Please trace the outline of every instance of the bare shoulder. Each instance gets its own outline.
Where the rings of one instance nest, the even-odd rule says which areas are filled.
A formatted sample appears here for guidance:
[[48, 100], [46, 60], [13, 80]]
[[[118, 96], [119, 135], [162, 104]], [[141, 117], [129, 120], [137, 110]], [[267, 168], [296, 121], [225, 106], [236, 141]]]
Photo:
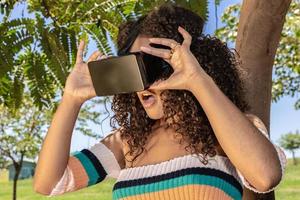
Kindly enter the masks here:
[[123, 150], [124, 143], [121, 138], [121, 135], [120, 128], [117, 129], [112, 131], [100, 141], [105, 145], [112, 151], [116, 158], [119, 164], [121, 169], [123, 169], [125, 166], [125, 160]]

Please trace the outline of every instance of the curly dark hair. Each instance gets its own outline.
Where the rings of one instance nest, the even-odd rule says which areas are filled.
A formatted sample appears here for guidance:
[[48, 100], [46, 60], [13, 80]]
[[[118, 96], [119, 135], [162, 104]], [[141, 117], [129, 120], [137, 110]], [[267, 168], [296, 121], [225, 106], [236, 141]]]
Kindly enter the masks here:
[[[250, 107], [244, 99], [243, 72], [239, 66], [236, 51], [232, 52], [225, 43], [221, 42], [218, 38], [202, 34], [202, 30], [204, 25], [204, 21], [199, 15], [181, 6], [171, 3], [165, 3], [135, 21], [127, 21], [119, 26], [119, 32], [117, 41], [118, 49], [124, 49], [124, 47], [132, 44], [136, 37], [136, 34], [132, 39], [132, 32], [134, 32], [152, 37], [161, 37], [173, 39], [179, 43], [183, 43], [183, 38], [177, 30], [179, 25], [189, 32], [192, 37], [192, 41], [190, 49], [198, 61], [201, 66], [214, 81], [225, 95], [243, 112], [249, 111]], [[191, 92], [186, 90], [165, 90], [159, 95], [163, 101], [163, 107], [164, 119], [166, 122], [166, 128], [170, 127], [182, 136], [189, 145], [184, 148], [204, 158], [202, 163], [207, 164], [207, 154], [211, 157], [216, 155], [215, 147], [219, 144], [207, 117], [199, 102]], [[132, 163], [145, 150], [144, 146], [156, 121], [149, 117], [143, 107], [136, 93], [127, 93], [114, 95], [111, 107], [114, 114], [110, 122], [112, 127], [116, 129], [115, 122], [117, 121], [120, 126], [121, 138], [126, 141], [130, 149], [126, 154], [135, 155], [134, 159], [130, 161]], [[162, 79], [168, 78], [171, 74], [166, 74]], [[201, 142], [202, 148], [198, 149]]]

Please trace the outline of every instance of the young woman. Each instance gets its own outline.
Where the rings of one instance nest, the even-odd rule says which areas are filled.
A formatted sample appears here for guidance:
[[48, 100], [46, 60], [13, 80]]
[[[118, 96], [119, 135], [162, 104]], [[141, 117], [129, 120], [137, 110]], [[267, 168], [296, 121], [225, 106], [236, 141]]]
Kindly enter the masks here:
[[[96, 184], [108, 177], [117, 178], [113, 188], [113, 199], [180, 199], [184, 200], [231, 199], [242, 199], [243, 186], [258, 193], [267, 193], [274, 189], [282, 178], [287, 159], [282, 149], [271, 142], [264, 124], [257, 116], [248, 112], [250, 109], [244, 98], [243, 74], [233, 53], [218, 38], [202, 35], [204, 21], [196, 14], [175, 4], [165, 4], [155, 9], [147, 15], [140, 18], [136, 21], [128, 21], [120, 26], [118, 38], [119, 55], [139, 51], [160, 57], [173, 68], [165, 73], [147, 90], [124, 94], [115, 95], [112, 102], [113, 118], [113, 131], [92, 147], [69, 156], [71, 136], [78, 113], [82, 104], [96, 95], [88, 71], [87, 65], [83, 60], [84, 42], [80, 43], [75, 67], [67, 79], [63, 97], [52, 121], [41, 150], [34, 178], [34, 188], [36, 192], [50, 196], [63, 194]], [[86, 62], [98, 59], [105, 59], [101, 52], [95, 51]], [[153, 44], [164, 45], [172, 49], [155, 48]], [[116, 129], [115, 121], [121, 127]]]

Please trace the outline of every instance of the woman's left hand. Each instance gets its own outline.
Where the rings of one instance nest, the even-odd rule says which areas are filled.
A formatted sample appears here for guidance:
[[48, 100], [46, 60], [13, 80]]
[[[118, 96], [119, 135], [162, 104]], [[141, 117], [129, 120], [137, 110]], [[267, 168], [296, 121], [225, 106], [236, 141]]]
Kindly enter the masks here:
[[153, 83], [149, 88], [150, 89], [164, 90], [167, 89], [177, 89], [190, 90], [191, 87], [195, 78], [199, 78], [208, 76], [207, 74], [200, 65], [198, 61], [190, 50], [190, 47], [192, 38], [190, 34], [186, 30], [179, 26], [178, 30], [182, 35], [184, 39], [183, 43], [180, 46], [175, 40], [166, 38], [151, 38], [149, 39], [151, 43], [161, 44], [169, 47], [173, 49], [173, 53], [170, 58], [171, 50], [159, 48], [147, 47], [142, 46], [140, 49], [146, 53], [163, 58], [167, 62], [171, 65], [174, 71], [172, 75], [168, 79], [164, 80], [159, 80]]

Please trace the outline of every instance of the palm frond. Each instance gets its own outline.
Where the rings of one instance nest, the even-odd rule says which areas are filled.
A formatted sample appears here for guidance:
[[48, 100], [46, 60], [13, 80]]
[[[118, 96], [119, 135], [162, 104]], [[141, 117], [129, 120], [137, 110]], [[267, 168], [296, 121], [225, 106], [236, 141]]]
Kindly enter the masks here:
[[26, 82], [28, 86], [31, 96], [36, 104], [40, 109], [44, 107], [44, 106], [49, 107], [51, 106], [51, 102], [55, 95], [55, 86], [53, 83], [53, 78], [49, 72], [48, 71], [46, 63], [47, 63], [47, 58], [45, 54], [41, 54], [36, 52], [32, 52], [32, 51], [28, 49], [21, 57], [20, 55], [20, 60], [22, 60], [22, 66], [24, 71], [24, 75], [26, 78]]
[[111, 55], [113, 54], [110, 46], [108, 42], [107, 37], [105, 33], [105, 29], [98, 28], [96, 25], [85, 25], [84, 28], [87, 32], [96, 42], [96, 44], [98, 48], [103, 54], [107, 55]]
[[99, 8], [100, 6], [103, 10], [104, 8], [104, 12], [108, 12], [114, 8], [117, 7], [124, 5], [126, 5], [126, 6], [130, 3], [135, 3], [139, 0], [107, 0], [99, 4]]
[[19, 66], [17, 66], [14, 74], [13, 85], [11, 92], [10, 90], [11, 94], [11, 98], [14, 100], [12, 101], [14, 105], [10, 107], [15, 111], [20, 108], [20, 107], [22, 104], [23, 94], [25, 86], [24, 81], [23, 69]]
[[57, 34], [59, 34], [54, 30], [50, 30], [50, 28], [49, 27], [45, 25], [45, 23], [44, 19], [38, 17], [37, 20], [37, 33], [39, 36], [39, 46], [43, 52], [47, 55], [47, 65], [52, 72], [55, 76], [56, 78], [55, 80], [59, 87], [62, 89], [66, 79], [66, 77], [68, 73], [68, 66], [67, 68], [68, 63], [68, 59], [66, 53], [57, 38]]
[[23, 18], [21, 19], [15, 19], [0, 24], [0, 30], [1, 34], [0, 41], [0, 77], [4, 76], [4, 74], [11, 70], [13, 67], [15, 63], [14, 61], [14, 57], [25, 47], [29, 45], [33, 42], [33, 31], [34, 21], [31, 19], [27, 18]]

